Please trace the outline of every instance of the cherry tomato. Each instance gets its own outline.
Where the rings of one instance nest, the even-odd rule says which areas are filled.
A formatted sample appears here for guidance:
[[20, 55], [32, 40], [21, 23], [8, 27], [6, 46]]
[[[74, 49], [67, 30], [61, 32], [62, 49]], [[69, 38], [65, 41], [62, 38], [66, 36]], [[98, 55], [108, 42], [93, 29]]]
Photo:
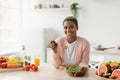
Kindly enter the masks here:
[[5, 62], [3, 62], [1, 66], [3, 68], [7, 68], [7, 63]]
[[24, 65], [24, 70], [29, 71], [30, 71], [30, 67], [31, 66], [27, 65], [25, 67]]
[[33, 66], [32, 69], [34, 71], [38, 71], [38, 67], [37, 66]]
[[1, 59], [0, 57], [0, 63], [6, 62], [6, 59], [2, 57]]
[[30, 66], [31, 70], [34, 65], [35, 67], [35, 64], [31, 64]]

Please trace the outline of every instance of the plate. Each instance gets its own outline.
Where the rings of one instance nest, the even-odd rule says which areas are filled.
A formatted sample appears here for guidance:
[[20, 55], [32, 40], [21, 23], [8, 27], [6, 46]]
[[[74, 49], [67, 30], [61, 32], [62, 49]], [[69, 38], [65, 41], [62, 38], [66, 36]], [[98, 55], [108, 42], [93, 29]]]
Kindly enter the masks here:
[[99, 79], [100, 80], [114, 80], [116, 79], [112, 79], [101, 77], [97, 75], [96, 75]]
[[12, 72], [19, 71], [23, 71], [23, 67], [19, 67], [21, 68], [14, 68], [10, 69], [6, 68], [0, 68], [0, 73], [5, 72]]

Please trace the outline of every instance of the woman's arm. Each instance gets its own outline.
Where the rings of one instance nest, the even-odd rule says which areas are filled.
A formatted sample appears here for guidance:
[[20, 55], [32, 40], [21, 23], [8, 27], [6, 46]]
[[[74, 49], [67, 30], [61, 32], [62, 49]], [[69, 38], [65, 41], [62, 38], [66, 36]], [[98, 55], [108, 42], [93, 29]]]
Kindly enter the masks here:
[[61, 65], [62, 64], [60, 56], [60, 48], [58, 44], [54, 41], [51, 41], [51, 47], [53, 51], [53, 61], [52, 62], [55, 68], [58, 69]]
[[86, 45], [83, 50], [82, 53], [83, 51], [82, 56], [82, 58], [79, 64], [79, 66], [83, 67], [82, 68], [80, 72], [76, 73], [76, 76], [84, 76], [87, 71], [88, 71], [89, 65], [89, 59], [90, 47], [89, 43], [86, 43]]
[[82, 57], [80, 58], [82, 58], [79, 64], [80, 66], [84, 67], [88, 67], [89, 65], [89, 59], [90, 47], [89, 43], [86, 43], [86, 44], [82, 52]]
[[60, 57], [58, 53], [53, 53], [53, 58], [52, 62], [55, 68], [58, 69], [62, 64]]

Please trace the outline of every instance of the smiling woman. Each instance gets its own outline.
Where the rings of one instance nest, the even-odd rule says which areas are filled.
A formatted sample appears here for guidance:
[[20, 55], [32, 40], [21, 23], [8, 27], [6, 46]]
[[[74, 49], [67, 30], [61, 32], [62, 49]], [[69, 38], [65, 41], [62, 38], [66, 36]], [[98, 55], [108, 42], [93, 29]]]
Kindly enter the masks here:
[[54, 41], [51, 41], [51, 47], [53, 51], [53, 64], [57, 69], [65, 66], [70, 66], [77, 65], [81, 67], [82, 68], [80, 72], [80, 76], [83, 76], [87, 71], [88, 66], [89, 62], [89, 53], [90, 49], [89, 42], [85, 39], [79, 36], [77, 36], [78, 24], [77, 19], [75, 17], [71, 16], [70, 16], [66, 18], [65, 19], [63, 22], [63, 24], [65, 36], [60, 37]]

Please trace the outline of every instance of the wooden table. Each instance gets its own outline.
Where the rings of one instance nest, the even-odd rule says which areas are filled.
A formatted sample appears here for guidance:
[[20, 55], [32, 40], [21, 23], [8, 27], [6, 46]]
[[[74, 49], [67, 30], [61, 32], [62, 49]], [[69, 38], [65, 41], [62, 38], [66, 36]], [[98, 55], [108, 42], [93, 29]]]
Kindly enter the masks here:
[[91, 68], [89, 69], [88, 74], [83, 77], [71, 77], [64, 71], [66, 70], [56, 69], [50, 64], [42, 64], [42, 62], [39, 68], [39, 71], [38, 72], [30, 71], [23, 71], [9, 72], [0, 73], [0, 80], [98, 80], [98, 79], [95, 74], [95, 69]]

